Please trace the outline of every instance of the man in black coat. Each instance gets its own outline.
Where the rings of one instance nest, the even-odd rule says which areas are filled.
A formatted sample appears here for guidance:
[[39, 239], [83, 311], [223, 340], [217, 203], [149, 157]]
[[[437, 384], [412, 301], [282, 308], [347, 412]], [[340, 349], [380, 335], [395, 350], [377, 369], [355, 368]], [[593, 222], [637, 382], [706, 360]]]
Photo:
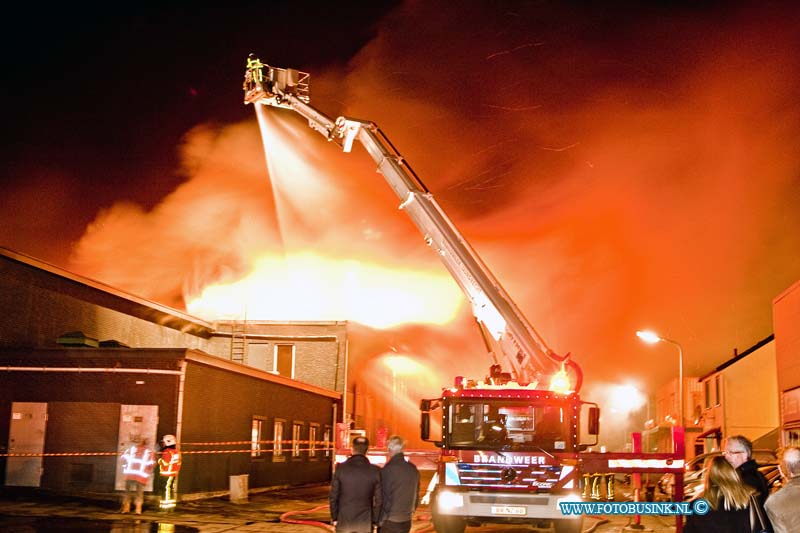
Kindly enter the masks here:
[[769, 493], [768, 484], [765, 477], [758, 469], [758, 465], [752, 457], [752, 444], [750, 440], [741, 435], [737, 435], [726, 438], [723, 449], [723, 454], [728, 461], [737, 471], [744, 482], [756, 490], [760, 501], [763, 505]]
[[380, 469], [370, 463], [365, 455], [369, 446], [369, 441], [364, 437], [356, 437], [353, 441], [353, 455], [344, 462], [337, 465], [333, 477], [329, 496], [331, 519], [337, 533], [371, 533], [373, 526], [377, 524], [382, 502], [380, 479]]
[[387, 442], [387, 449], [390, 459], [382, 469], [381, 476], [382, 496], [383, 500], [379, 524], [381, 533], [409, 533], [411, 527], [413, 515], [418, 505], [419, 485], [420, 476], [416, 466], [406, 460], [403, 453], [404, 445], [403, 439], [398, 436], [391, 436]]
[[[762, 473], [758, 470], [758, 465], [752, 457], [752, 444], [750, 440], [740, 434], [726, 438], [723, 449], [723, 454], [727, 460], [737, 471], [745, 484], [755, 489], [758, 501], [762, 509], [769, 494], [769, 487], [766, 479]], [[767, 531], [771, 531], [771, 524], [765, 524]]]

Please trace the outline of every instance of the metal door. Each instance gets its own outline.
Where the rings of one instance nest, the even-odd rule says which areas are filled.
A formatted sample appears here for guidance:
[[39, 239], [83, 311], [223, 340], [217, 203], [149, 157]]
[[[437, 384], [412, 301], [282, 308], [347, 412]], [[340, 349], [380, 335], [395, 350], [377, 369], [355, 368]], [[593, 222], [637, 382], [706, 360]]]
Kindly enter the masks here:
[[[157, 442], [158, 405], [126, 405], [122, 404], [120, 408], [120, 419], [118, 441], [119, 443], [115, 483], [115, 489], [120, 490], [125, 490], [125, 480], [122, 474], [121, 455], [130, 445], [132, 440], [142, 438], [146, 439], [148, 445], [155, 453]], [[145, 489], [147, 491], [152, 491], [153, 483], [152, 475]]]
[[[47, 403], [13, 402], [10, 426], [8, 447], [9, 453], [42, 454], [44, 450], [45, 433], [47, 418]], [[42, 455], [30, 457], [8, 457], [6, 469], [5, 485], [10, 486], [20, 486], [39, 487], [42, 473]]]

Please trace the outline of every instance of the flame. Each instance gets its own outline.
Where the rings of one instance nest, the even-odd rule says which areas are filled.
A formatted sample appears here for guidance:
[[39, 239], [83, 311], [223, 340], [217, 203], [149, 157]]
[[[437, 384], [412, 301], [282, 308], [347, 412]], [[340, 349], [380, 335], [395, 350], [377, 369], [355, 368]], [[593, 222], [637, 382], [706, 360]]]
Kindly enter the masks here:
[[461, 292], [448, 275], [418, 270], [399, 270], [363, 261], [330, 258], [310, 252], [282, 256], [264, 255], [257, 258], [254, 266], [247, 276], [236, 282], [207, 285], [187, 306], [190, 313], [208, 320], [224, 319], [273, 320], [352, 320], [374, 328], [388, 328], [411, 323], [447, 324], [455, 319], [463, 303]]

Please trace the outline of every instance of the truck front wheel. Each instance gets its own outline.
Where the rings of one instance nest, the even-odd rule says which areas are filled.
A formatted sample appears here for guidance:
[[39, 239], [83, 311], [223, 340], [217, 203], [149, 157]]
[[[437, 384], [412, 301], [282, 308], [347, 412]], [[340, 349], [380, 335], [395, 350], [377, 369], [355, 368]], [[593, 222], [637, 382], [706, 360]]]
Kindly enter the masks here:
[[466, 520], [456, 516], [440, 515], [436, 513], [433, 513], [432, 518], [433, 526], [437, 533], [464, 533], [466, 526]]
[[578, 519], [560, 519], [554, 521], [555, 531], [557, 533], [582, 533], [583, 529], [583, 517]]

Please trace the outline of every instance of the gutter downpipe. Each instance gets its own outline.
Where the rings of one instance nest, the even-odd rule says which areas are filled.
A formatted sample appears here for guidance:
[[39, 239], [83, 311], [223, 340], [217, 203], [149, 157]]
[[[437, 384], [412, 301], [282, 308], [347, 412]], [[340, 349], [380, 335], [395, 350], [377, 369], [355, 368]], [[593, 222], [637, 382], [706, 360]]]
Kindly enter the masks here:
[[[184, 359], [180, 361], [180, 368], [178, 382], [176, 417], [176, 425], [175, 434], [177, 443], [180, 446], [182, 434], [182, 422], [184, 398], [185, 378], [187, 365], [187, 361]], [[174, 481], [174, 494], [173, 499], [177, 499], [179, 492], [178, 477], [176, 477]]]
[[184, 398], [185, 378], [187, 364], [186, 360], [182, 360], [180, 363], [177, 397], [176, 420], [176, 425], [175, 434], [177, 442], [180, 443], [182, 434], [182, 422]]
[[342, 397], [343, 408], [342, 411], [342, 422], [347, 424], [347, 405], [348, 381], [349, 347], [349, 339], [345, 341], [344, 362], [343, 390]]

